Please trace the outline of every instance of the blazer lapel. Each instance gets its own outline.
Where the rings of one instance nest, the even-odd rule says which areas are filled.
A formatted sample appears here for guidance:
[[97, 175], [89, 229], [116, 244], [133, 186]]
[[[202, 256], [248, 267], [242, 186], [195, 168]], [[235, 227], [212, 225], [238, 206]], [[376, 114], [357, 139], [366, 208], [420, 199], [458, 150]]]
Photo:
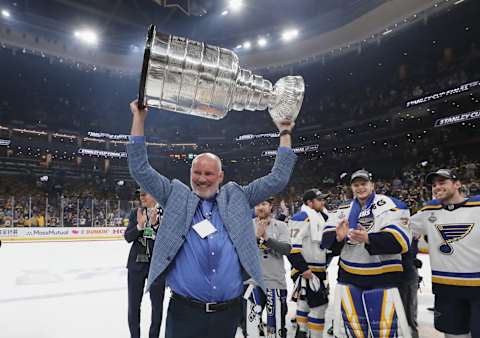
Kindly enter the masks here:
[[219, 213], [228, 232], [231, 233], [231, 228], [230, 230], [229, 226], [226, 221], [227, 219], [226, 217], [227, 207], [226, 194], [225, 189], [221, 189], [217, 196], [216, 200], [217, 202]]
[[198, 196], [193, 193], [188, 194], [187, 209], [186, 213], [187, 211], [186, 219], [185, 230], [182, 234], [186, 234], [189, 230], [191, 224], [199, 201], [200, 200]]

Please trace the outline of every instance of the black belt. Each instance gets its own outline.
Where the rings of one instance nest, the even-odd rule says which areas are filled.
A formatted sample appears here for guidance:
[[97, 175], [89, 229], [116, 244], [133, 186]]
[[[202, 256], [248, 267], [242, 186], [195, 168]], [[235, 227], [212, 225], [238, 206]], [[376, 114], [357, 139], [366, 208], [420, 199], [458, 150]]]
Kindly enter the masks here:
[[181, 295], [172, 291], [172, 295], [171, 298], [176, 301], [182, 302], [192, 307], [203, 309], [205, 312], [210, 313], [224, 311], [236, 305], [241, 303], [242, 297], [238, 297], [228, 301], [224, 302], [214, 302], [206, 303], [196, 300], [192, 298]]

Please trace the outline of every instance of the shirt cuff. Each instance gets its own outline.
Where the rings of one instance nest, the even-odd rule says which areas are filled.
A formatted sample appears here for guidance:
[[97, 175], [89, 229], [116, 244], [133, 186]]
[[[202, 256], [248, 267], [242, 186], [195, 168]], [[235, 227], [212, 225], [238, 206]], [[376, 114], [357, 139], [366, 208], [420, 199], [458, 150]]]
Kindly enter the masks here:
[[290, 152], [293, 150], [289, 147], [282, 146], [278, 147], [278, 152]]
[[129, 143], [131, 144], [140, 143], [144, 143], [146, 142], [146, 138], [145, 136], [129, 135]]

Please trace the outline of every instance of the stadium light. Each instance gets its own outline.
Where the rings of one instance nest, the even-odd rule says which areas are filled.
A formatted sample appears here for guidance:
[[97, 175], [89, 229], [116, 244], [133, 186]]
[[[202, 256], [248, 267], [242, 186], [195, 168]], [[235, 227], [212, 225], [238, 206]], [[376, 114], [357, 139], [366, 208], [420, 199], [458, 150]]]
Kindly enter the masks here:
[[1, 13], [2, 17], [7, 18], [9, 18], [11, 15], [9, 11], [5, 9], [2, 9]]
[[75, 37], [85, 43], [92, 45], [96, 45], [98, 42], [98, 37], [96, 33], [94, 31], [90, 30], [83, 30], [79, 31], [75, 31], [74, 34]]
[[243, 5], [243, 0], [230, 0], [228, 5], [229, 9], [233, 12], [237, 12], [242, 8], [244, 4]]
[[229, 11], [228, 10], [224, 10], [221, 14], [223, 16], [225, 16], [229, 14]]
[[282, 34], [282, 39], [285, 41], [289, 41], [297, 37], [298, 37], [299, 33], [300, 32], [296, 29], [286, 29]]
[[243, 48], [246, 49], [250, 49], [251, 47], [251, 42], [249, 41], [245, 41], [243, 44]]
[[267, 39], [263, 38], [259, 38], [257, 42], [258, 46], [263, 47], [267, 45]]

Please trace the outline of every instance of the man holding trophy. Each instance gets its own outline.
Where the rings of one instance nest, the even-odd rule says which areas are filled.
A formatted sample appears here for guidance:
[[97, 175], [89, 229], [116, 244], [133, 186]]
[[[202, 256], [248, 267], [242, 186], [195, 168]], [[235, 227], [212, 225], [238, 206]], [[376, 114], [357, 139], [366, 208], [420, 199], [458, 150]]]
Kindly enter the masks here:
[[[181, 38], [157, 34], [153, 25], [148, 34], [138, 102], [132, 102], [130, 106], [133, 117], [130, 141], [127, 147], [130, 172], [142, 188], [153, 196], [164, 209], [164, 215], [156, 239], [148, 278], [147, 289], [158, 279], [165, 279], [172, 292], [166, 323], [166, 338], [206, 337], [211, 338], [234, 338], [241, 315], [243, 286], [244, 281], [251, 278], [265, 291], [265, 285], [261, 271], [251, 212], [254, 206], [284, 189], [288, 182], [297, 158], [291, 148], [291, 133], [303, 99], [303, 78], [290, 76], [282, 79], [273, 88], [270, 82], [239, 67], [236, 55], [228, 50]], [[224, 176], [221, 160], [216, 155], [209, 153], [199, 154], [191, 164], [190, 187], [176, 179], [170, 180], [159, 173], [149, 165], [145, 143], [144, 126], [147, 115], [147, 106], [216, 119], [223, 117], [230, 110], [263, 110], [268, 108], [279, 131], [280, 144], [271, 173], [244, 186], [230, 181], [222, 186]]]

